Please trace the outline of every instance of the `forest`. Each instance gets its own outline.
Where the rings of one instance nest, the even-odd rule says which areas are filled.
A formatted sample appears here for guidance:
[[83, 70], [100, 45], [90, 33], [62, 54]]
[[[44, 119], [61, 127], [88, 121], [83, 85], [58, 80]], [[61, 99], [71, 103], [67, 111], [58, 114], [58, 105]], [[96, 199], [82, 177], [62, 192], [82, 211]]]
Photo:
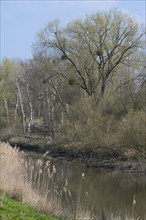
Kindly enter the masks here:
[[3, 58], [0, 64], [0, 134], [25, 135], [34, 135], [42, 137], [50, 137], [51, 140], [61, 140], [69, 142], [76, 142], [82, 145], [96, 143], [97, 146], [121, 149], [131, 149], [141, 156], [145, 158], [145, 134], [146, 130], [145, 123], [146, 80], [145, 69], [145, 27], [127, 14], [114, 9], [107, 12], [98, 12], [92, 15], [88, 15], [82, 19], [78, 19], [68, 23], [67, 25], [62, 25], [59, 20], [51, 21], [36, 34], [36, 39], [32, 46], [33, 58], [27, 60]]

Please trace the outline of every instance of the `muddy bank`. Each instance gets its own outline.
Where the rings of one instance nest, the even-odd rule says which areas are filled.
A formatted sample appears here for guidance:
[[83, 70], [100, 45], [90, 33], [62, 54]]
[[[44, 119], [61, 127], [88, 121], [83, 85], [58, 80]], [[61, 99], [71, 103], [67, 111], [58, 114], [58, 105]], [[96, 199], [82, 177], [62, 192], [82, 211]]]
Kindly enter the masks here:
[[135, 152], [128, 150], [123, 151], [123, 150], [106, 147], [101, 147], [96, 144], [98, 143], [82, 144], [79, 142], [69, 142], [71, 143], [64, 142], [60, 142], [52, 141], [49, 137], [44, 138], [36, 136], [31, 137], [29, 136], [14, 136], [16, 137], [8, 136], [4, 136], [0, 138], [1, 142], [2, 141], [8, 142], [11, 146], [16, 146], [20, 148], [20, 150], [31, 151], [38, 153], [44, 153], [48, 150], [51, 157], [58, 158], [63, 158], [67, 160], [76, 160], [84, 164], [88, 167], [95, 167], [101, 170], [101, 169], [109, 171], [113, 171], [114, 170], [122, 172], [132, 172], [144, 174], [146, 173], [146, 159], [138, 158]]

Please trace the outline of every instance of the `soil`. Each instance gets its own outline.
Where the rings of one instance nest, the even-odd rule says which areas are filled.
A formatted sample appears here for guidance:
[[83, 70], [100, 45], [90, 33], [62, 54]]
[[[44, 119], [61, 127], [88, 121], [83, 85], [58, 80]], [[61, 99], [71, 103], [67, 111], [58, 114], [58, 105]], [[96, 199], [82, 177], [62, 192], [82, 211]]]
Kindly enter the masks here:
[[43, 138], [39, 136], [19, 136], [12, 137], [14, 136], [1, 136], [0, 139], [2, 141], [8, 142], [12, 146], [18, 146], [20, 150], [29, 151], [33, 151], [39, 153], [45, 153], [49, 150], [49, 155], [55, 158], [62, 158], [68, 160], [75, 160], [79, 161], [84, 164], [88, 167], [96, 167], [97, 169], [111, 171], [115, 170], [121, 172], [133, 172], [141, 174], [146, 174], [146, 160], [142, 158], [137, 157], [136, 152], [129, 149], [124, 151], [117, 148], [112, 148], [100, 146], [99, 147], [97, 143], [83, 144], [79, 142], [71, 142], [69, 143], [62, 141], [63, 142], [53, 141], [48, 137], [48, 138], [45, 137]]

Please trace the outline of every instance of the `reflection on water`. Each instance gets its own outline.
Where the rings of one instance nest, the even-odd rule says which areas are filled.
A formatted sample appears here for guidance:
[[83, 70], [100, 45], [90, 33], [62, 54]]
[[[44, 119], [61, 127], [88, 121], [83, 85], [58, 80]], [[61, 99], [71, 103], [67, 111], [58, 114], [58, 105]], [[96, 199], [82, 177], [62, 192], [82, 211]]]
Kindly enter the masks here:
[[[94, 215], [99, 216], [109, 216], [113, 215], [114, 216], [119, 216], [132, 215], [132, 207], [133, 197], [135, 196], [136, 201], [136, 205], [134, 207], [133, 211], [133, 215], [136, 217], [142, 216], [144, 220], [146, 216], [146, 180], [145, 176], [139, 176], [132, 174], [127, 173], [106, 172], [102, 172], [92, 168], [87, 168], [81, 165], [77, 162], [70, 162], [62, 160], [57, 159], [55, 160], [50, 158], [52, 168], [55, 163], [57, 171], [55, 175], [55, 182], [59, 189], [63, 189], [65, 183], [65, 179], [67, 180], [68, 188], [71, 193], [74, 205], [78, 205], [79, 194], [81, 194], [80, 201], [90, 210], [92, 209]], [[80, 178], [84, 172], [85, 178]], [[31, 156], [35, 162], [36, 158], [37, 157]], [[81, 183], [82, 186], [80, 190]]]
[[146, 212], [146, 188], [145, 190], [146, 182], [145, 177], [136, 176], [128, 174], [110, 173], [100, 172], [95, 169], [87, 168], [80, 166], [76, 163], [70, 163], [62, 161], [56, 161], [56, 166], [58, 171], [58, 181], [61, 182], [66, 178], [67, 179], [70, 190], [75, 196], [78, 192], [78, 188], [81, 180], [82, 173], [85, 173], [85, 178], [82, 184], [82, 190], [83, 198], [86, 193], [88, 193], [88, 201], [91, 207], [94, 203], [94, 213], [105, 213], [107, 217], [107, 213], [112, 213], [118, 215], [118, 213], [131, 215], [132, 209], [133, 196], [135, 195], [136, 199], [136, 204], [134, 208], [134, 214], [137, 216], [143, 216]]

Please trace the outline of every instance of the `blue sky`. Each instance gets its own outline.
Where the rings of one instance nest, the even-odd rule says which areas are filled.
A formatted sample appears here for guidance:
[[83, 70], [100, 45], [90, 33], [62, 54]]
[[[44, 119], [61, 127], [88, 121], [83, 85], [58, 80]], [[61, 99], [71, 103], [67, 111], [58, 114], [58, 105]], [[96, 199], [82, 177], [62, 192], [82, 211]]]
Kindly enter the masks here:
[[146, 6], [145, 0], [110, 0], [101, 0], [103, 1], [97, 0], [93, 1], [91, 0], [87, 1], [83, 0], [69, 1], [62, 0], [58, 1], [40, 0], [0, 0], [1, 4], [1, 32], [0, 55], [1, 61], [4, 57], [13, 58], [28, 59], [32, 57], [32, 45], [35, 40], [35, 34], [41, 30], [48, 22], [56, 19], [60, 19], [63, 25], [74, 19], [79, 18], [83, 18], [87, 14], [96, 13], [97, 10], [107, 10], [113, 8], [117, 8], [134, 16], [136, 20], [140, 23], [145, 23], [145, 14]]

